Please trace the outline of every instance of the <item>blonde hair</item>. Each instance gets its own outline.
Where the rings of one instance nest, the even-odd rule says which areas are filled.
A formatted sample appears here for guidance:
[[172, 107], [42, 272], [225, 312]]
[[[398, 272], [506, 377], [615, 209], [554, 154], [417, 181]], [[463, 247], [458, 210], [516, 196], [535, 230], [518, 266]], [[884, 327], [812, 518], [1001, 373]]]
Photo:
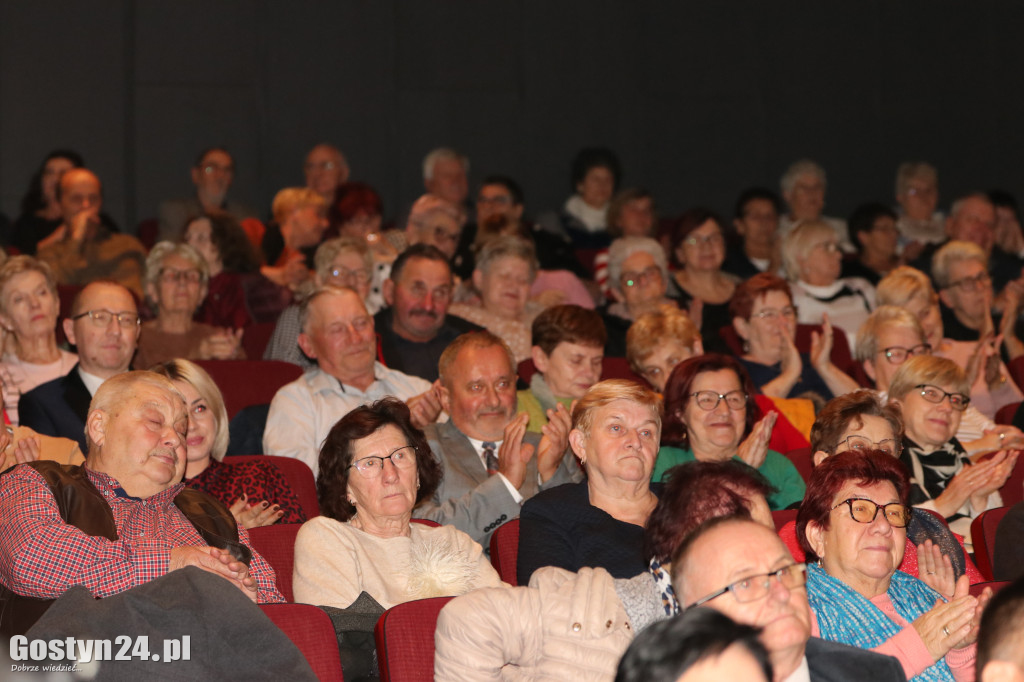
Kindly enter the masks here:
[[365, 241], [351, 237], [337, 237], [324, 242], [316, 249], [314, 260], [316, 273], [322, 281], [326, 280], [335, 259], [341, 252], [352, 252], [359, 256], [362, 260], [366, 270], [373, 275], [373, 257]]
[[787, 277], [791, 281], [796, 281], [800, 279], [801, 271], [800, 261], [804, 260], [820, 238], [824, 236], [833, 238], [837, 237], [834, 229], [827, 224], [818, 220], [809, 220], [799, 223], [785, 238], [782, 245], [782, 255], [784, 267]]
[[326, 212], [326, 200], [314, 190], [304, 187], [289, 187], [281, 190], [275, 195], [272, 205], [272, 213], [275, 221], [279, 224], [283, 224], [287, 218], [294, 210], [308, 206], [314, 207], [321, 213]]
[[946, 289], [951, 285], [950, 276], [950, 270], [955, 263], [973, 260], [980, 262], [987, 271], [988, 267], [988, 259], [983, 249], [975, 243], [966, 241], [951, 241], [937, 250], [933, 257], [932, 266], [932, 275], [939, 289]]
[[[56, 282], [50, 266], [45, 262], [28, 255], [16, 255], [7, 260], [0, 265], [0, 292], [15, 276], [28, 272], [38, 272], [44, 276], [48, 290], [55, 298], [58, 296]], [[4, 307], [4, 300], [0, 296], [0, 313], [6, 314]]]
[[215, 382], [206, 371], [189, 360], [175, 359], [157, 365], [151, 368], [152, 372], [166, 377], [172, 381], [180, 381], [190, 384], [199, 394], [213, 414], [215, 422], [215, 433], [210, 453], [213, 458], [221, 461], [226, 453], [229, 440], [229, 421], [222, 394]]
[[663, 407], [661, 397], [653, 391], [633, 381], [625, 379], [609, 379], [594, 384], [576, 404], [572, 412], [572, 428], [580, 431], [584, 436], [589, 437], [595, 410], [617, 400], [627, 400], [649, 408], [654, 415], [658, 436], [656, 440], [660, 441]]
[[909, 392], [919, 385], [928, 384], [940, 387], [951, 386], [953, 392], [958, 392], [970, 396], [970, 387], [963, 369], [952, 360], [936, 356], [922, 356], [911, 357], [901, 365], [893, 377], [889, 387], [889, 399], [901, 400], [905, 398]]
[[904, 308], [892, 305], [883, 305], [875, 309], [861, 325], [856, 335], [855, 359], [859, 361], [873, 360], [878, 351], [878, 337], [883, 329], [892, 328], [902, 328], [912, 330], [924, 341], [926, 336], [920, 321], [917, 317]]
[[656, 348], [667, 339], [676, 339], [690, 351], [694, 351], [696, 343], [701, 342], [701, 335], [695, 323], [686, 313], [671, 305], [663, 305], [657, 310], [642, 314], [631, 324], [626, 336], [626, 356], [632, 370], [638, 374], [642, 374], [642, 363], [653, 354]]
[[903, 265], [894, 269], [879, 282], [876, 288], [876, 305], [881, 306], [889, 305], [900, 306], [905, 306], [918, 297], [922, 297], [930, 304], [936, 300], [936, 295], [926, 274], [915, 268]]

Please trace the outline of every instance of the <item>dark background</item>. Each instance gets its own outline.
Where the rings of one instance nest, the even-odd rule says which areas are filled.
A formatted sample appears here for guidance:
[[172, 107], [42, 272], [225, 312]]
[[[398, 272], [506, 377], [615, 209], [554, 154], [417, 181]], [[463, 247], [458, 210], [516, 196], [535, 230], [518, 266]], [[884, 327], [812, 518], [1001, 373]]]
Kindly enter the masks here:
[[159, 200], [191, 193], [189, 169], [200, 148], [223, 143], [234, 153], [237, 169], [232, 196], [265, 212], [277, 188], [303, 183], [301, 163], [311, 145], [326, 140], [344, 149], [356, 178], [380, 190], [390, 217], [421, 192], [421, 159], [433, 146], [452, 145], [471, 157], [471, 181], [497, 171], [521, 179], [531, 213], [560, 206], [570, 191], [569, 161], [580, 146], [600, 144], [614, 148], [623, 160], [625, 184], [650, 187], [664, 215], [702, 202], [729, 213], [738, 190], [753, 183], [777, 188], [779, 175], [791, 161], [807, 155], [827, 168], [829, 183], [826, 213], [845, 217], [860, 200], [892, 200], [895, 168], [903, 160], [926, 159], [939, 168], [942, 207], [965, 190], [1000, 186], [1015, 192], [1024, 187], [1024, 168], [1018, 162], [1024, 116], [1023, 3], [937, 3], [861, 0], [846, 2], [685, 2], [517, 0], [476, 2], [373, 0], [336, 2], [249, 0], [3, 0], [0, 4], [0, 208], [13, 219], [30, 175], [50, 148], [77, 148], [105, 183], [107, 210], [125, 227], [155, 215]]

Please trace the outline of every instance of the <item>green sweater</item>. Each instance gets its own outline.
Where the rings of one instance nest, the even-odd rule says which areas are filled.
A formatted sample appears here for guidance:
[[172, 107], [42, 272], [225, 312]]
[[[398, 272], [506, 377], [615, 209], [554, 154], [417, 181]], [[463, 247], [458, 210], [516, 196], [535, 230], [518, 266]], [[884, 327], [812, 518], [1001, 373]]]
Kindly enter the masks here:
[[[545, 409], [534, 394], [530, 389], [517, 391], [517, 412], [526, 412], [530, 415], [530, 420], [527, 427], [528, 431], [540, 432], [542, 427], [548, 423]], [[571, 398], [557, 399], [557, 401], [569, 409], [573, 399]]]
[[[806, 488], [804, 481], [795, 467], [785, 456], [772, 450], [768, 450], [765, 460], [758, 470], [777, 491], [768, 498], [769, 507], [773, 510], [785, 509], [803, 499]], [[653, 481], [663, 481], [667, 471], [677, 465], [694, 461], [696, 459], [692, 450], [685, 450], [670, 446], [662, 446], [659, 451], [652, 476]], [[737, 455], [732, 458], [741, 461]]]

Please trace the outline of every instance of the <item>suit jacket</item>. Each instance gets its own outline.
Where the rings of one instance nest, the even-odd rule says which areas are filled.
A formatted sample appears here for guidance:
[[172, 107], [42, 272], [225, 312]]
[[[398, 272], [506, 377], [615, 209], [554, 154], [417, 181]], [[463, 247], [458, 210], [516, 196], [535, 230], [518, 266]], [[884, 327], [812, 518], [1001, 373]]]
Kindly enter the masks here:
[[865, 680], [876, 682], [906, 682], [902, 666], [896, 658], [815, 637], [811, 637], [808, 641], [805, 651], [809, 669], [811, 682], [859, 682]]
[[77, 364], [68, 374], [43, 384], [21, 395], [19, 402], [20, 425], [27, 426], [44, 435], [68, 438], [77, 442], [82, 452], [88, 452], [85, 436], [85, 423], [92, 397], [81, 378]]
[[[507, 521], [518, 518], [521, 506], [512, 496], [503, 480], [497, 476], [489, 476], [479, 456], [467, 437], [449, 421], [443, 424], [430, 424], [424, 429], [432, 451], [442, 467], [443, 478], [432, 499], [423, 503], [414, 510], [413, 516], [452, 525], [469, 535], [487, 550], [490, 537], [494, 530]], [[546, 482], [539, 485], [535, 457], [528, 463], [524, 482], [518, 492], [527, 500], [540, 490], [583, 479], [573, 454], [569, 451], [563, 458], [556, 473]], [[523, 441], [536, 447], [541, 437], [539, 433], [527, 432]]]

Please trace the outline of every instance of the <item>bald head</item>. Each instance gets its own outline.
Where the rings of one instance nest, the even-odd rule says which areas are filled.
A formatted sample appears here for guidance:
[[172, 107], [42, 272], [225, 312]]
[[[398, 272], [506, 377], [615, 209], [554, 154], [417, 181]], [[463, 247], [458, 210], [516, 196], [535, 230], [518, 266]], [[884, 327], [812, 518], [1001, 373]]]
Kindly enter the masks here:
[[64, 223], [69, 226], [79, 214], [85, 214], [98, 220], [99, 213], [102, 208], [102, 188], [99, 178], [90, 170], [83, 168], [72, 168], [62, 174], [56, 188], [56, 195]]
[[69, 342], [77, 347], [81, 370], [104, 379], [126, 371], [129, 367], [135, 351], [140, 330], [139, 319], [135, 300], [126, 288], [113, 282], [100, 281], [89, 284], [80, 292], [73, 303], [71, 317], [63, 321], [64, 329]]

